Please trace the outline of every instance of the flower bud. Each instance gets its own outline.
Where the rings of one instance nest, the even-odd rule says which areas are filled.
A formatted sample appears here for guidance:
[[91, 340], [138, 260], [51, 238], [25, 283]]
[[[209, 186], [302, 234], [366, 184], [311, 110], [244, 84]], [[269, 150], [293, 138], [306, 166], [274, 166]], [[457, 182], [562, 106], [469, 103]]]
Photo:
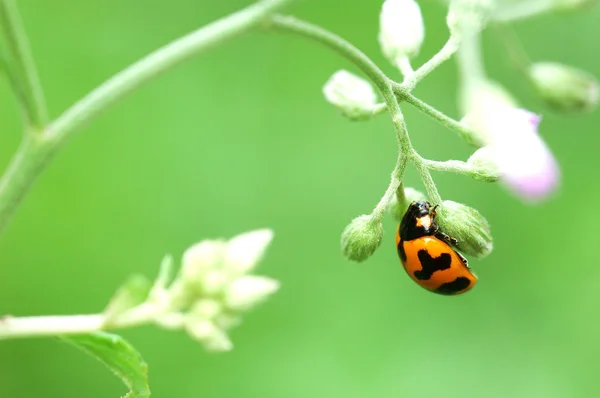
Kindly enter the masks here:
[[371, 256], [380, 245], [383, 237], [383, 227], [381, 221], [375, 220], [369, 215], [362, 215], [352, 220], [344, 230], [341, 237], [341, 246], [343, 255], [352, 261], [361, 262]]
[[498, 167], [492, 157], [491, 148], [487, 147], [482, 147], [473, 153], [466, 163], [473, 169], [471, 176], [475, 179], [484, 182], [497, 182], [500, 178], [500, 173]]
[[415, 189], [410, 187], [406, 187], [403, 191], [403, 198], [401, 192], [396, 194], [392, 200], [390, 207], [390, 212], [397, 221], [401, 221], [410, 203], [417, 201], [426, 201], [427, 199], [425, 194]]
[[224, 252], [225, 246], [223, 241], [213, 240], [206, 240], [192, 246], [185, 251], [182, 261], [182, 266], [180, 272], [180, 276], [183, 282], [187, 285], [200, 287], [201, 282], [204, 275], [214, 268], [219, 266], [222, 262], [222, 256]]
[[218, 352], [229, 351], [233, 348], [233, 346], [226, 333], [218, 327], [211, 321], [199, 318], [189, 317], [186, 321], [185, 328], [189, 335], [203, 344], [208, 351]]
[[456, 202], [445, 200], [437, 211], [436, 221], [441, 231], [458, 241], [458, 249], [465, 254], [479, 258], [482, 258], [490, 254], [493, 248], [493, 242], [489, 225], [487, 221], [477, 210], [462, 204]]
[[449, 7], [449, 11], [447, 15], [446, 21], [452, 37], [460, 38], [465, 35], [479, 33], [485, 26], [489, 18], [491, 9], [494, 5], [492, 1], [488, 0], [452, 0]]
[[529, 76], [536, 90], [542, 99], [550, 106], [558, 111], [569, 112], [591, 111], [597, 105], [600, 98], [600, 87], [595, 77], [585, 71], [555, 62], [539, 62], [533, 64], [529, 71]]
[[489, 147], [488, 154], [497, 167], [503, 182], [513, 193], [528, 201], [537, 201], [545, 198], [558, 188], [560, 177], [560, 170], [550, 150], [537, 132], [540, 117], [526, 110], [517, 108], [511, 104], [510, 97], [506, 96], [496, 85], [485, 83], [470, 89], [466, 97], [470, 111], [467, 117], [469, 124], [479, 136], [483, 143]]
[[352, 120], [362, 120], [373, 116], [374, 111], [377, 107], [377, 97], [371, 84], [363, 78], [344, 70], [340, 70], [333, 74], [322, 90], [327, 101], [339, 109], [344, 116]]
[[397, 65], [400, 58], [406, 57], [410, 58], [418, 54], [424, 39], [424, 25], [419, 5], [413, 0], [386, 0], [382, 7], [380, 15], [380, 21], [379, 40], [382, 51], [385, 56], [392, 64]]
[[243, 276], [233, 281], [226, 290], [225, 295], [225, 303], [229, 309], [238, 310], [247, 310], [251, 308], [268, 297], [279, 289], [279, 282], [270, 278], [258, 276]]
[[269, 229], [260, 229], [238, 235], [227, 242], [226, 252], [224, 254], [224, 263], [229, 273], [237, 276], [251, 272], [262, 258], [268, 246], [272, 240], [274, 235], [273, 231]]

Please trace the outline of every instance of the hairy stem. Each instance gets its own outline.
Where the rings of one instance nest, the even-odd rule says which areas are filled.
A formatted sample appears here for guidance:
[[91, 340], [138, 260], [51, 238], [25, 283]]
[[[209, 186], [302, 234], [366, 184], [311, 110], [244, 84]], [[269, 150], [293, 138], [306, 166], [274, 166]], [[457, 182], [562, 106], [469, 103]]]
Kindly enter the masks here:
[[110, 105], [155, 77], [189, 58], [260, 25], [269, 14], [284, 6], [294, 0], [263, 0], [247, 8], [216, 21], [174, 41], [148, 55], [111, 78], [77, 102], [48, 127], [46, 134], [48, 139], [63, 141], [75, 130], [104, 110]]
[[398, 147], [398, 156], [395, 167], [392, 173], [390, 183], [385, 193], [371, 214], [374, 219], [380, 220], [392, 201], [393, 198], [402, 182], [405, 170], [410, 154], [413, 150], [404, 119], [398, 100], [394, 94], [392, 87], [388, 85], [387, 89], [383, 91], [383, 96], [395, 128]]
[[396, 93], [398, 96], [435, 120], [445, 127], [457, 133], [461, 139], [470, 144], [476, 146], [481, 146], [482, 143], [476, 134], [469, 128], [458, 121], [453, 119], [416, 97], [411, 94], [407, 93], [403, 90], [399, 90], [398, 86], [394, 86]]
[[458, 48], [458, 41], [454, 37], [450, 37], [449, 39], [438, 53], [436, 54], [428, 61], [419, 68], [414, 73], [408, 81], [408, 84], [413, 87], [422, 80], [428, 75], [442, 64], [452, 57], [456, 52]]
[[413, 157], [413, 161], [418, 172], [424, 184], [429, 198], [431, 202], [435, 205], [441, 204], [442, 200], [439, 194], [429, 170], [418, 155], [414, 154]]
[[366, 74], [375, 85], [382, 91], [388, 87], [390, 80], [373, 61], [357, 48], [347, 41], [331, 32], [311, 23], [289, 16], [274, 15], [269, 18], [267, 27], [283, 31], [294, 33], [317, 41], [339, 53], [351, 61]]

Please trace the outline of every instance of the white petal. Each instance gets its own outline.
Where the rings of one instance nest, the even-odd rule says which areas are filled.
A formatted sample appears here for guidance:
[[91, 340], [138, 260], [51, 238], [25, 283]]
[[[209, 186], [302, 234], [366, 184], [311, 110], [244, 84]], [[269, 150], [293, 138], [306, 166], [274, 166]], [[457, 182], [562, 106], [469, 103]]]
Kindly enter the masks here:
[[194, 245], [187, 249], [183, 256], [181, 272], [184, 280], [187, 281], [195, 281], [209, 270], [219, 266], [222, 263], [225, 246], [225, 242], [216, 240], [205, 240]]
[[251, 308], [268, 297], [279, 289], [279, 282], [271, 278], [258, 276], [244, 276], [233, 281], [226, 291], [225, 298], [226, 305], [230, 308], [236, 310], [246, 310]]
[[271, 229], [261, 229], [239, 235], [235, 237], [228, 242], [224, 262], [226, 269], [234, 275], [241, 275], [247, 273], [253, 269], [258, 261], [261, 259], [274, 234]]
[[212, 334], [202, 341], [204, 346], [208, 351], [217, 352], [224, 352], [229, 351], [233, 349], [233, 345], [226, 333], [219, 329], [216, 329]]

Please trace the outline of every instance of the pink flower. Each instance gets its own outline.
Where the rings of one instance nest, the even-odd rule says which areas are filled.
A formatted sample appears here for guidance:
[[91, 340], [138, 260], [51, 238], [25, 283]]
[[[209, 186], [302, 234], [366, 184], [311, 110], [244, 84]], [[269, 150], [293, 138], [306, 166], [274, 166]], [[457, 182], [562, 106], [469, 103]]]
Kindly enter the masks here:
[[559, 167], [550, 150], [538, 133], [537, 129], [541, 118], [537, 115], [526, 110], [503, 105], [488, 110], [484, 125], [491, 160], [496, 164], [502, 180], [507, 187], [518, 196], [528, 201], [538, 201], [552, 194], [558, 188], [560, 177]]

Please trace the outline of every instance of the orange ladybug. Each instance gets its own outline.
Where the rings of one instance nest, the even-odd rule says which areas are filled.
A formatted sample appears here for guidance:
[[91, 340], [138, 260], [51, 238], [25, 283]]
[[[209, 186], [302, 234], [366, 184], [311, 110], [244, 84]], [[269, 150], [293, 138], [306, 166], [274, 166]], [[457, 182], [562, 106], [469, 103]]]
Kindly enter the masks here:
[[467, 260], [451, 246], [458, 246], [456, 239], [452, 238], [440, 231], [438, 226], [435, 222], [436, 210], [437, 206], [432, 208], [429, 202], [419, 201], [410, 204], [397, 230], [396, 239], [397, 250], [405, 270], [412, 279], [422, 287], [432, 292], [444, 295], [457, 295], [468, 291], [475, 285], [477, 278], [469, 269]]

